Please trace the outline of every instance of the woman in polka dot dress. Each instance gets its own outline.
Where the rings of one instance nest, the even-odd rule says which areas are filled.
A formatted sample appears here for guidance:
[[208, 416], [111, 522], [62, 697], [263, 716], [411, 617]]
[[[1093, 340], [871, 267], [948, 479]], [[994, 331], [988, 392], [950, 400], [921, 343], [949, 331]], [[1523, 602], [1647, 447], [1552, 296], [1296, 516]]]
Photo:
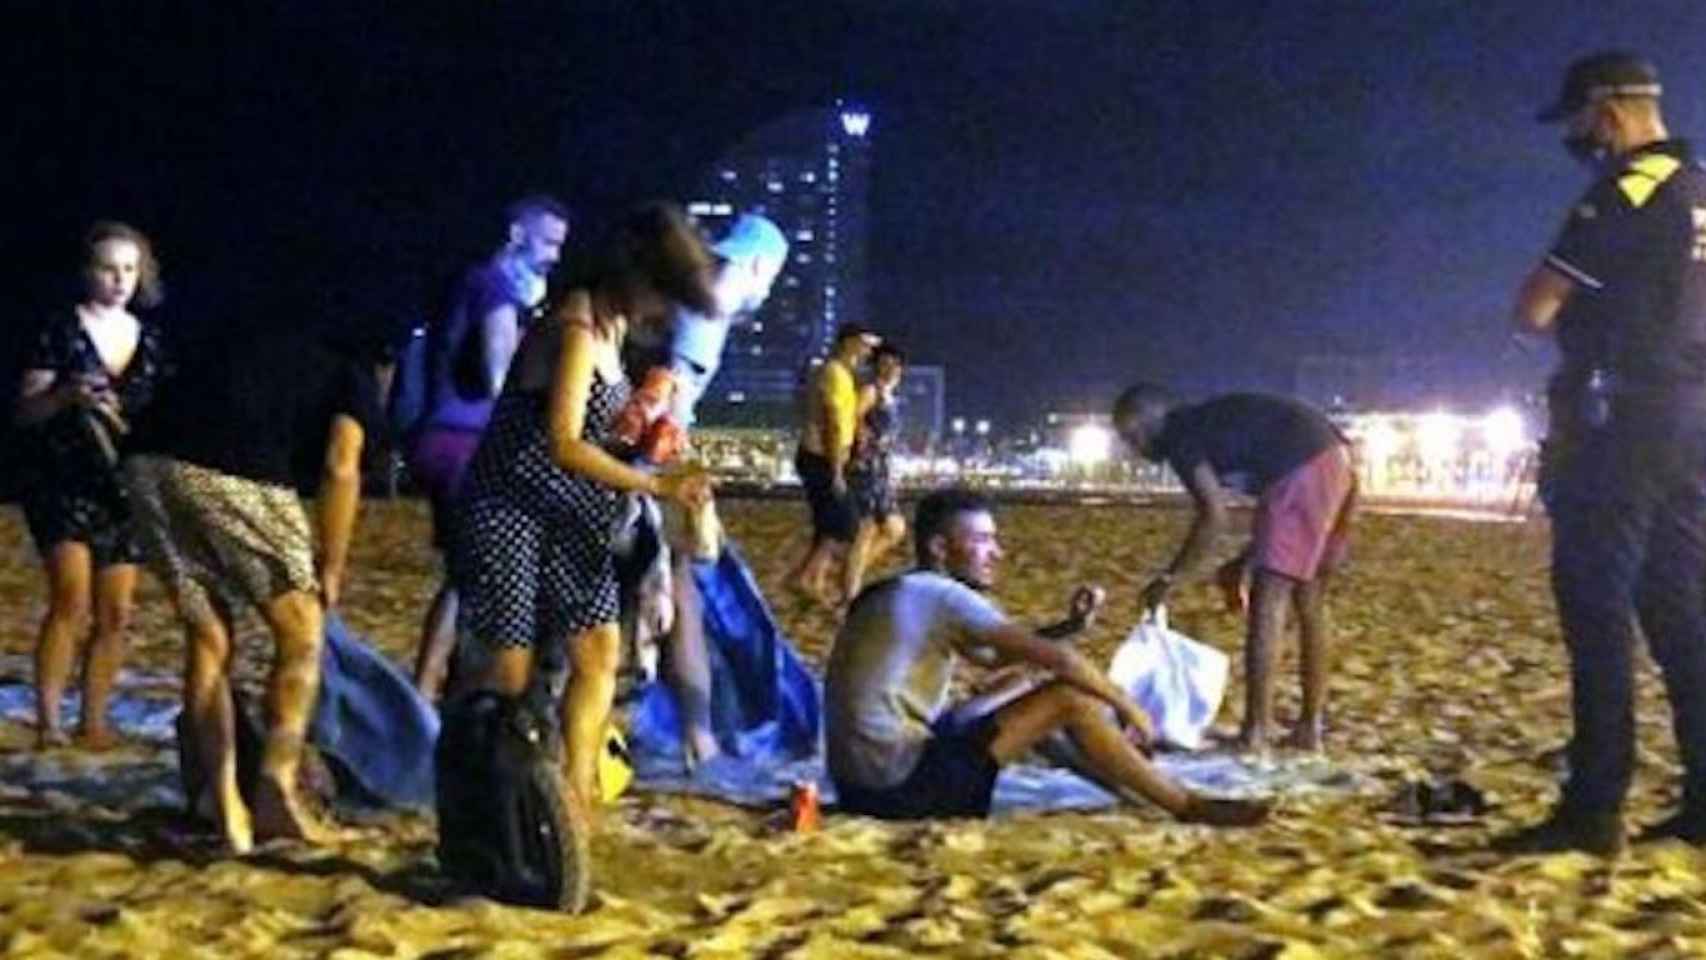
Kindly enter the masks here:
[[151, 307], [160, 300], [158, 269], [149, 241], [140, 231], [119, 222], [96, 223], [85, 239], [84, 296], [75, 307], [49, 319], [27, 357], [14, 412], [27, 449], [22, 505], [29, 530], [46, 567], [50, 605], [40, 628], [36, 652], [38, 748], [67, 744], [60, 722], [60, 706], [86, 631], [91, 634], [85, 651], [79, 745], [102, 750], [116, 743], [106, 715], [109, 696], [122, 663], [140, 556], [117, 458], [127, 425], [152, 398], [164, 364], [160, 327], [133, 314], [132, 306]]
[[709, 481], [701, 474], [657, 475], [634, 469], [608, 449], [611, 423], [630, 392], [619, 358], [627, 327], [665, 323], [675, 303], [701, 312], [713, 308], [708, 282], [711, 257], [690, 222], [674, 207], [653, 204], [624, 220], [603, 266], [559, 302], [546, 321], [533, 325], [519, 346], [504, 388], [460, 491], [458, 535], [450, 556], [462, 596], [461, 631], [481, 649], [465, 652], [485, 661], [474, 686], [516, 696], [532, 684], [536, 657], [544, 658], [547, 645], [562, 644], [573, 670], [562, 706], [568, 786], [583, 810], [597, 794], [595, 761], [611, 706], [620, 651], [618, 587], [610, 541], [623, 495], [637, 491], [695, 506], [709, 497]]

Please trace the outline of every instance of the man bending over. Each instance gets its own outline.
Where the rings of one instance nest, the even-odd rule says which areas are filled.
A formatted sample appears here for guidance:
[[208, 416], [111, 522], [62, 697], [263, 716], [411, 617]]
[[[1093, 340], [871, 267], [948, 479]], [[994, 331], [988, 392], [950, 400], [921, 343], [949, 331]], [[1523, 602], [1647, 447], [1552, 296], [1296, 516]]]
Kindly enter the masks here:
[[[1147, 714], [1078, 653], [1008, 620], [986, 596], [1002, 554], [989, 502], [977, 493], [949, 488], [926, 496], [917, 508], [914, 527], [918, 568], [867, 588], [853, 604], [835, 642], [825, 674], [827, 763], [844, 811], [892, 819], [987, 815], [998, 770], [1057, 733], [1069, 739], [1083, 772], [1127, 801], [1150, 800], [1186, 822], [1249, 826], [1267, 817], [1266, 802], [1209, 798], [1195, 794], [1155, 768], [1143, 751], [1154, 739]], [[1050, 672], [1052, 682], [950, 707], [947, 694], [960, 657], [991, 665], [1025, 663]]]
[[1195, 405], [1177, 404], [1165, 387], [1141, 383], [1123, 392], [1112, 411], [1116, 429], [1135, 454], [1171, 466], [1193, 501], [1194, 514], [1190, 529], [1170, 564], [1146, 585], [1141, 599], [1146, 609], [1160, 605], [1173, 587], [1199, 569], [1227, 525], [1227, 488], [1256, 497], [1249, 545], [1219, 569], [1218, 578], [1232, 605], [1246, 614], [1246, 707], [1239, 744], [1246, 750], [1265, 751], [1273, 722], [1273, 672], [1289, 606], [1297, 612], [1301, 640], [1302, 709], [1287, 746], [1313, 751], [1322, 749], [1329, 674], [1330, 641], [1325, 599], [1330, 581], [1347, 554], [1349, 524], [1357, 499], [1355, 475], [1346, 438], [1321, 411], [1290, 397], [1251, 393], [1226, 394]]

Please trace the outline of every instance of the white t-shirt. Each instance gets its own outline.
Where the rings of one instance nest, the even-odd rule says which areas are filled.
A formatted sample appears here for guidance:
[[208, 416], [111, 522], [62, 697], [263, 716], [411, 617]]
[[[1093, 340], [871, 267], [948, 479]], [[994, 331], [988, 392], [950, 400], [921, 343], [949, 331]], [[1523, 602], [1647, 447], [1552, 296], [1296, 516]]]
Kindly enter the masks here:
[[[696, 419], [696, 406], [718, 372], [731, 325], [730, 318], [702, 314], [677, 307], [666, 330], [648, 330], [639, 326], [629, 331], [625, 348], [644, 365], [665, 365], [675, 377], [676, 385], [669, 412], [684, 427], [691, 427]], [[644, 369], [630, 369], [630, 375], [638, 377], [644, 374]]]
[[852, 607], [831, 651], [825, 673], [825, 732], [828, 767], [835, 780], [871, 789], [889, 788], [905, 780], [917, 764], [931, 734], [931, 725], [946, 710], [953, 670], [961, 654], [983, 661], [992, 655], [976, 638], [1006, 623], [1006, 616], [983, 594], [941, 573], [916, 570], [869, 588]]

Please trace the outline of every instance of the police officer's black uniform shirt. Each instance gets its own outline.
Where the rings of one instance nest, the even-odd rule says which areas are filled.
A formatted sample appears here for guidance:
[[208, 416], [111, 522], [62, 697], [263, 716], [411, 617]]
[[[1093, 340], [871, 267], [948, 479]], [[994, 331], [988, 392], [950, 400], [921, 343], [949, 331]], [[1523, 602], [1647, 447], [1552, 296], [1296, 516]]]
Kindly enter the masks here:
[[1169, 412], [1153, 449], [1156, 459], [1163, 460], [1182, 478], [1206, 461], [1223, 485], [1257, 496], [1274, 482], [1345, 439], [1323, 412], [1291, 397], [1256, 393], [1233, 393]]
[[1579, 285], [1560, 321], [1560, 343], [1568, 367], [1602, 367], [1613, 379], [1613, 392], [1694, 404], [1691, 394], [1706, 386], [1706, 177], [1685, 141], [1665, 141], [1642, 148], [1621, 159], [1614, 171], [1594, 184], [1574, 207], [1545, 262]]

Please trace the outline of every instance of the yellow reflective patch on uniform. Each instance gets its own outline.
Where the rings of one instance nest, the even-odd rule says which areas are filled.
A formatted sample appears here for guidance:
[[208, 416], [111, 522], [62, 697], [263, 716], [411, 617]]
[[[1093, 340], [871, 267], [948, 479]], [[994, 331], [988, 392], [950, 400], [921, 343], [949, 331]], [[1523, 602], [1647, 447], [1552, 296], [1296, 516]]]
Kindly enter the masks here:
[[1640, 208], [1650, 199], [1653, 193], [1681, 167], [1681, 162], [1675, 158], [1664, 154], [1648, 154], [1637, 158], [1628, 165], [1625, 173], [1618, 178], [1618, 187], [1633, 207]]
[[1631, 171], [1642, 173], [1655, 180], [1662, 183], [1682, 167], [1681, 161], [1669, 155], [1655, 153], [1641, 156], [1632, 161], [1627, 168]]

